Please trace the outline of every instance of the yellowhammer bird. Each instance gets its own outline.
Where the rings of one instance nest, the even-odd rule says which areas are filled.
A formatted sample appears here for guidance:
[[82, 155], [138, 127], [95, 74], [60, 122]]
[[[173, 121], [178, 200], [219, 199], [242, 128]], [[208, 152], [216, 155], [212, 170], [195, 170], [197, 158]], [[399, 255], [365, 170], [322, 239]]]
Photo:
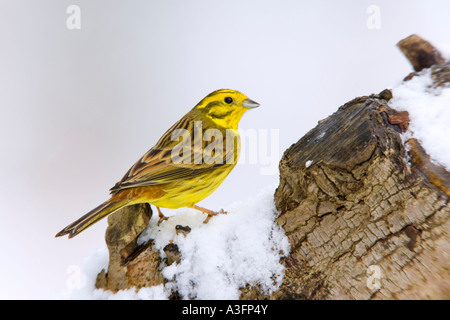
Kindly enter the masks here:
[[247, 110], [258, 107], [258, 103], [249, 99], [242, 93], [234, 90], [222, 89], [213, 92], [200, 101], [196, 106], [177, 122], [160, 138], [156, 145], [134, 164], [120, 181], [111, 190], [111, 198], [69, 225], [59, 232], [56, 237], [67, 235], [70, 239], [96, 222], [125, 206], [141, 203], [149, 203], [155, 205], [159, 213], [160, 219], [166, 219], [162, 214], [159, 207], [173, 208], [187, 207], [194, 208], [208, 214], [208, 218], [218, 213], [195, 205], [213, 193], [220, 185], [235, 166], [238, 160], [240, 151], [240, 141], [238, 129], [238, 124], [242, 116]]

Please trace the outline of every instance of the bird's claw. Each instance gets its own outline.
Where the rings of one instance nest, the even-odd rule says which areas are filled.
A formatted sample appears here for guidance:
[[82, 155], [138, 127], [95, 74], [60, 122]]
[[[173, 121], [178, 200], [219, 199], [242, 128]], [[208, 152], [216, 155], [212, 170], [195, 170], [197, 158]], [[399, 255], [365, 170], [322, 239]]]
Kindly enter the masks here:
[[205, 224], [207, 224], [212, 217], [217, 215], [220, 214], [227, 214], [227, 212], [222, 209], [221, 208], [218, 212], [214, 212], [210, 214], [208, 212], [207, 216], [208, 215], [206, 219], [202, 222]]

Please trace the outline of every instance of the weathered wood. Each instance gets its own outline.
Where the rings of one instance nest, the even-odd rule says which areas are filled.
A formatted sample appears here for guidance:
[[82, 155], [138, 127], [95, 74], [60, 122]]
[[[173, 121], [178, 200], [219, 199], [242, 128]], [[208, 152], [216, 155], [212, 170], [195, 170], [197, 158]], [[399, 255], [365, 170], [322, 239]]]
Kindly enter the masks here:
[[439, 65], [444, 64], [445, 60], [439, 51], [431, 44], [417, 35], [414, 34], [398, 42], [397, 46], [411, 63], [415, 71], [420, 71], [426, 68], [428, 68], [434, 65]]
[[[450, 211], [448, 205], [448, 196], [430, 183], [422, 173], [410, 167], [405, 149], [400, 136], [401, 126], [390, 123], [388, 114], [396, 114], [380, 96], [371, 96], [356, 99], [346, 104], [308, 133], [286, 151], [280, 163], [280, 185], [275, 194], [276, 204], [281, 213], [277, 221], [284, 229], [289, 239], [292, 252], [283, 260], [286, 270], [284, 282], [280, 290], [271, 297], [278, 299], [360, 299], [429, 298], [450, 298], [450, 256], [441, 252], [450, 252]], [[366, 284], [373, 268], [380, 271], [380, 289]], [[308, 167], [304, 164], [311, 159], [313, 163]]]
[[148, 224], [152, 214], [151, 207], [147, 204], [142, 204], [123, 208], [108, 217], [108, 225], [105, 236], [105, 240], [109, 251], [109, 262], [108, 271], [102, 270], [97, 277], [96, 288], [99, 288], [115, 292], [133, 287], [137, 289], [158, 285], [166, 282], [158, 268], [161, 262], [158, 250], [153, 249], [152, 243], [139, 247], [136, 240]]
[[437, 188], [445, 193], [450, 197], [450, 173], [442, 166], [436, 164], [432, 162], [429, 156], [420, 144], [417, 139], [412, 138], [407, 141], [407, 143], [410, 148], [408, 152], [411, 158], [411, 162], [413, 169], [423, 174], [427, 180]]
[[[283, 261], [286, 271], [284, 282], [279, 291], [272, 295], [272, 299], [450, 299], [450, 218], [449, 197], [450, 177], [445, 168], [435, 165], [416, 139], [409, 139], [407, 152], [399, 133], [407, 129], [409, 118], [406, 112], [399, 113], [391, 109], [387, 103], [391, 96], [385, 90], [377, 96], [357, 98], [341, 107], [338, 111], [320, 123], [286, 151], [280, 163], [280, 184], [275, 194], [275, 202], [281, 213], [277, 220], [288, 236], [292, 251]], [[444, 64], [440, 54], [430, 44], [415, 35], [400, 42], [399, 46], [417, 70], [432, 66], [433, 87], [448, 85], [450, 81], [450, 64]], [[418, 74], [411, 74], [407, 80]]]

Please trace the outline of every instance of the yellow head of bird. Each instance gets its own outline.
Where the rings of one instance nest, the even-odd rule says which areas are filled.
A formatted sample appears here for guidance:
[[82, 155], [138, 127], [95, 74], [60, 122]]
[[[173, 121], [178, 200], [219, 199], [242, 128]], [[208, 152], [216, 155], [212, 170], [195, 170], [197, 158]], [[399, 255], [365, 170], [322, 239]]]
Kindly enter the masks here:
[[227, 89], [221, 89], [211, 93], [198, 103], [195, 109], [203, 113], [206, 117], [210, 119], [217, 125], [225, 128], [236, 129], [242, 116], [247, 110], [255, 108], [259, 106], [258, 103], [250, 99], [245, 95], [239, 91]]

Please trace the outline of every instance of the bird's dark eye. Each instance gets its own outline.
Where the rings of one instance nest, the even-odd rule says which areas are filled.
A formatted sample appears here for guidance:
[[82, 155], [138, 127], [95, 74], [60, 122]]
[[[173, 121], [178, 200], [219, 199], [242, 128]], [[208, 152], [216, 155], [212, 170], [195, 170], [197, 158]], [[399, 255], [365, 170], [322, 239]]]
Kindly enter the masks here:
[[225, 103], [230, 104], [234, 101], [233, 100], [231, 97], [227, 97], [224, 99]]

